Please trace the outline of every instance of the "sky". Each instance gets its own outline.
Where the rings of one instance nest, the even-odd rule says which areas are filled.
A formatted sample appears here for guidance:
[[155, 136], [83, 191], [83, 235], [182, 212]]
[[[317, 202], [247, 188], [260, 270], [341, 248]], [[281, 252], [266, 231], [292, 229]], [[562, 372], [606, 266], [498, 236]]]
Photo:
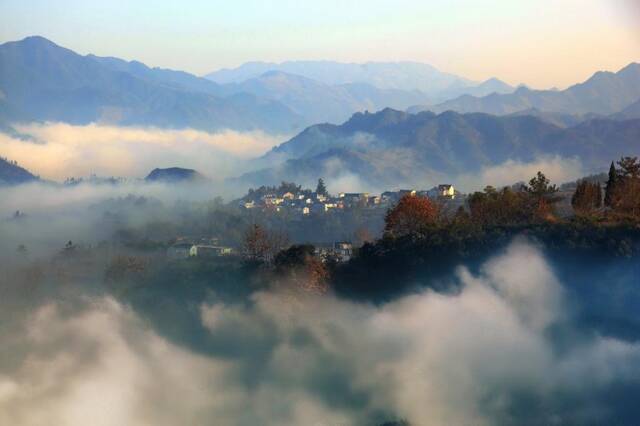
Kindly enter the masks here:
[[178, 2], [143, 0], [88, 1], [84, 0], [1, 0], [0, 5], [0, 42], [21, 39], [30, 35], [41, 35], [80, 53], [140, 60], [148, 65], [184, 70], [200, 75], [225, 67], [234, 67], [244, 62], [324, 59], [352, 62], [409, 60], [430, 63], [440, 69], [480, 81], [490, 77], [498, 77], [512, 84], [524, 83], [537, 88], [563, 87], [586, 79], [597, 70], [617, 70], [634, 61], [640, 61], [640, 2], [636, 0], [372, 0], [365, 1], [347, 0], [185, 0]]

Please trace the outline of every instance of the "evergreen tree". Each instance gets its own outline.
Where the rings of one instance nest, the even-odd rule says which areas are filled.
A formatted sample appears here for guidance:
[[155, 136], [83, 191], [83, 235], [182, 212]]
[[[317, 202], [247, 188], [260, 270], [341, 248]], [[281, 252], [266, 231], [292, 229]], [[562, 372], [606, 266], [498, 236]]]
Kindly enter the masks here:
[[605, 190], [604, 205], [607, 207], [613, 207], [613, 199], [615, 188], [618, 178], [616, 169], [613, 160], [610, 166], [610, 169], [608, 175], [608, 180], [606, 184]]
[[324, 182], [322, 178], [319, 178], [318, 181], [316, 189], [316, 193], [319, 195], [328, 196], [328, 192]]
[[597, 209], [601, 206], [601, 188], [599, 183], [593, 183], [586, 180], [582, 180], [578, 184], [575, 192], [572, 197], [571, 204], [575, 211], [579, 213], [590, 213]]

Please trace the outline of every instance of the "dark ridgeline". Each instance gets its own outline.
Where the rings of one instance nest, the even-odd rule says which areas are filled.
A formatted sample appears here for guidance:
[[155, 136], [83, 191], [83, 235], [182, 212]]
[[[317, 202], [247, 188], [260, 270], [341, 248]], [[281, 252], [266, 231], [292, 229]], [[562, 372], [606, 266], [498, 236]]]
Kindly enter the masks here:
[[610, 119], [591, 119], [568, 128], [561, 128], [540, 118], [526, 115], [498, 116], [479, 113], [461, 114], [450, 111], [438, 115], [428, 112], [413, 114], [390, 109], [374, 113], [358, 113], [341, 125], [320, 124], [310, 127], [265, 155], [263, 161], [288, 160], [281, 166], [264, 169], [244, 175], [240, 180], [253, 185], [278, 183], [283, 180], [306, 182], [326, 173], [328, 162], [341, 165], [337, 172], [354, 174], [373, 187], [393, 187], [402, 183], [424, 181], [426, 175], [455, 176], [480, 172], [483, 168], [502, 164], [510, 160], [528, 162], [547, 157], [579, 158], [586, 169], [602, 167], [603, 159], [640, 154], [640, 120], [619, 121]]
[[25, 183], [38, 181], [39, 178], [20, 166], [16, 163], [0, 157], [0, 185], [13, 185]]

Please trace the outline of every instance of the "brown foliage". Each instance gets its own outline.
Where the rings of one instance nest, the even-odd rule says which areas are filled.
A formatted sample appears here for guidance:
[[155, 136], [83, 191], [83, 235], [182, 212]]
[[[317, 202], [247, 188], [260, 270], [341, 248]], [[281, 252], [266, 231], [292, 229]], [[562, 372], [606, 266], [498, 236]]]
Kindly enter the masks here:
[[426, 197], [407, 195], [399, 200], [397, 205], [388, 212], [385, 218], [385, 236], [396, 238], [412, 234], [421, 234], [437, 223], [438, 216], [438, 207]]

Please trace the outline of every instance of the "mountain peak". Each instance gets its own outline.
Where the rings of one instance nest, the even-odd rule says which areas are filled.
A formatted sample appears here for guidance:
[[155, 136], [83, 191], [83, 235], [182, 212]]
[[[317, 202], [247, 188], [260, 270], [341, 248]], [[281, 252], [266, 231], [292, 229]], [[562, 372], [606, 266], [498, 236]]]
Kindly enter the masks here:
[[59, 48], [60, 46], [48, 39], [42, 36], [38, 35], [32, 35], [34, 36], [29, 36], [19, 41], [13, 42], [13, 43], [33, 46], [44, 47], [54, 47]]

